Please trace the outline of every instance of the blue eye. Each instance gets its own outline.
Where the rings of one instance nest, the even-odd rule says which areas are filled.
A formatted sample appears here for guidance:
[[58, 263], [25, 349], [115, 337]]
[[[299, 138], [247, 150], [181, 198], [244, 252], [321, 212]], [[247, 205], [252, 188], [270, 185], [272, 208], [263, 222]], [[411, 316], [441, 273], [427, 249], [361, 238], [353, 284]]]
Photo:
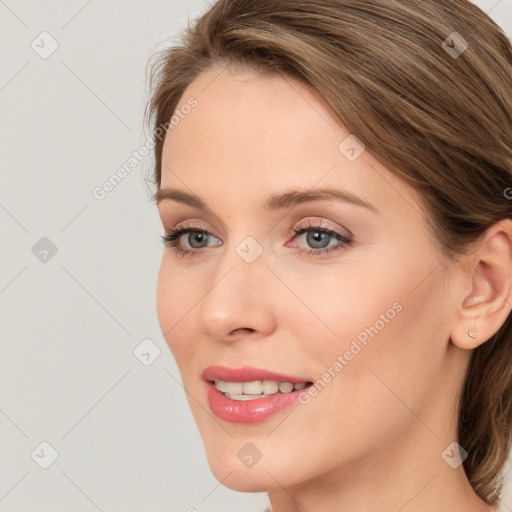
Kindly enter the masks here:
[[[201, 246], [202, 243], [207, 242], [212, 235], [208, 231], [184, 225], [173, 228], [161, 237], [163, 243], [167, 246], [172, 247], [177, 255], [181, 257], [190, 256], [195, 256], [201, 254], [206, 246], [206, 245]], [[192, 248], [192, 250], [187, 249], [183, 249], [180, 243], [180, 240], [184, 234], [189, 234], [186, 238], [187, 242]], [[196, 243], [200, 245], [198, 248], [195, 244]]]
[[[302, 234], [307, 234], [306, 239], [309, 248], [295, 248], [297, 252], [309, 256], [324, 256], [329, 253], [336, 252], [345, 248], [353, 243], [352, 238], [331, 229], [310, 223], [303, 225], [299, 225], [291, 231], [296, 235], [292, 238], [299, 238]], [[213, 235], [207, 231], [196, 226], [190, 226], [183, 224], [171, 229], [162, 236], [162, 241], [167, 247], [172, 247], [177, 256], [182, 258], [198, 256], [203, 253]], [[181, 242], [182, 237], [185, 239], [190, 248], [183, 248]], [[334, 245], [330, 245], [333, 240], [339, 242]], [[215, 243], [210, 245], [220, 245], [220, 243]]]
[[[299, 253], [305, 253], [309, 256], [324, 256], [330, 253], [335, 252], [350, 246], [353, 242], [351, 238], [331, 229], [309, 223], [305, 226], [299, 226], [293, 229], [296, 238], [300, 237], [301, 235], [306, 234], [305, 239], [310, 248], [308, 249], [301, 248], [297, 249]], [[338, 243], [334, 245], [328, 245], [333, 241], [337, 241]]]

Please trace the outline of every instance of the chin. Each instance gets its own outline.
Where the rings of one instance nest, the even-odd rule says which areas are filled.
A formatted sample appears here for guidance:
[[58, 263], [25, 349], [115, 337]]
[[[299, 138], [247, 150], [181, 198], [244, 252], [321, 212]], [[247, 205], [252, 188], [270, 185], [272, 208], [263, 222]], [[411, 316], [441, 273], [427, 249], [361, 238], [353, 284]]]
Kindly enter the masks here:
[[277, 487], [275, 480], [266, 472], [264, 467], [255, 467], [247, 469], [234, 469], [222, 464], [217, 464], [215, 460], [213, 463], [209, 463], [210, 468], [216, 479], [229, 489], [240, 492], [256, 493], [259, 492], [268, 492]]
[[[216, 446], [218, 447], [207, 447], [207, 458], [210, 469], [216, 479], [226, 487], [233, 490], [241, 492], [268, 492], [278, 487], [275, 480], [271, 476], [275, 472], [279, 472], [279, 468], [270, 468], [269, 463], [262, 458], [258, 460], [251, 466], [249, 461], [244, 463], [243, 457], [246, 452], [241, 451], [238, 445], [232, 449], [225, 447]], [[242, 442], [240, 446], [244, 446], [248, 443]]]

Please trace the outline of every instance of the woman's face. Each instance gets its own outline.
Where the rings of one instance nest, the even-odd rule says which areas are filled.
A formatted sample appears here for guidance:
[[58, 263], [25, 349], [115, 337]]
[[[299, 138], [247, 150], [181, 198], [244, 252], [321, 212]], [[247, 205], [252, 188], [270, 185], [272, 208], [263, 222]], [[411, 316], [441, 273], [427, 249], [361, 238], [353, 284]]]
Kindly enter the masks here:
[[[177, 362], [190, 406], [204, 442], [211, 470], [226, 486], [243, 491], [261, 491], [293, 486], [317, 478], [345, 474], [347, 478], [372, 474], [369, 468], [388, 467], [397, 456], [410, 465], [440, 460], [455, 419], [450, 416], [460, 381], [463, 358], [448, 340], [454, 309], [441, 256], [436, 251], [418, 200], [413, 190], [370, 155], [331, 114], [319, 96], [291, 78], [215, 69], [201, 74], [184, 93], [164, 145], [161, 188], [182, 192], [182, 196], [164, 191], [157, 207], [165, 230], [182, 227], [189, 230], [174, 240], [184, 255], [169, 244], [164, 250], [158, 282], [157, 304], [160, 326]], [[217, 378], [219, 387], [232, 394], [230, 399], [213, 385]], [[195, 203], [183, 199], [193, 194]]]

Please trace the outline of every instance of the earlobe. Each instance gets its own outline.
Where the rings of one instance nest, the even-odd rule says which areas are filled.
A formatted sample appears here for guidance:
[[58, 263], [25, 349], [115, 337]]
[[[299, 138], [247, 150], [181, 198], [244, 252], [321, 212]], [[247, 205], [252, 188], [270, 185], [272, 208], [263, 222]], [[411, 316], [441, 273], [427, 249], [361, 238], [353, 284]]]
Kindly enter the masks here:
[[466, 277], [469, 281], [470, 293], [464, 296], [460, 307], [458, 320], [452, 329], [450, 337], [453, 344], [462, 349], [470, 350], [475, 348], [489, 339], [496, 333], [506, 320], [512, 308], [511, 270], [512, 262], [512, 222], [508, 219], [492, 226], [480, 243], [478, 249], [471, 255], [472, 263]]

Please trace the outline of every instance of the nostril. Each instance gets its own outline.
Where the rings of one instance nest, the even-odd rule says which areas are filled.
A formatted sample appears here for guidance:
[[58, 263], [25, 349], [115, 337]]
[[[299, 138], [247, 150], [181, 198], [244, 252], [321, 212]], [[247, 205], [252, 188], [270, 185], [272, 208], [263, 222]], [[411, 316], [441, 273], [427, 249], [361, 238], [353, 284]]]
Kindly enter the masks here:
[[232, 331], [231, 334], [238, 334], [238, 331], [244, 332], [248, 332], [250, 333], [255, 332], [255, 329], [249, 328], [237, 328]]

